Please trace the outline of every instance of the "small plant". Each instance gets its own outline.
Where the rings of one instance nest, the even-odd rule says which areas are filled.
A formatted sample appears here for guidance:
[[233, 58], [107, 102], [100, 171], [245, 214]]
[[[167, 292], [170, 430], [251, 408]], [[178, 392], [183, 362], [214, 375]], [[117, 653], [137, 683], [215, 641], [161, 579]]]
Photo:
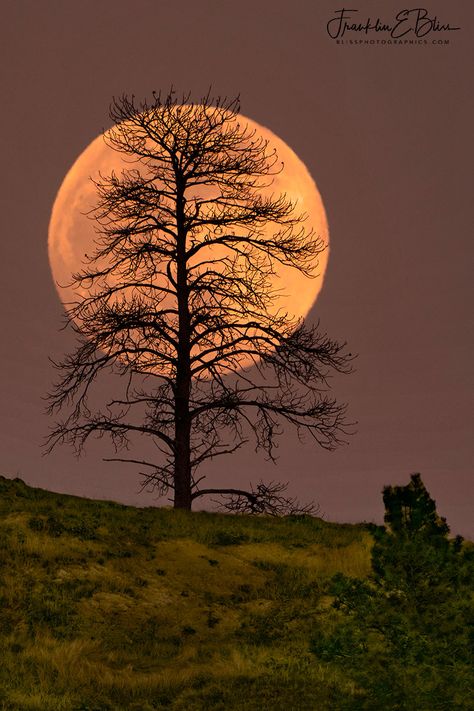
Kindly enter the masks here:
[[29, 519], [28, 524], [29, 528], [34, 531], [39, 532], [43, 531], [45, 528], [45, 521], [43, 518], [37, 517], [36, 516]]
[[210, 545], [221, 546], [228, 546], [239, 545], [247, 541], [248, 541], [248, 536], [243, 533], [239, 533], [231, 531], [223, 530], [219, 530], [214, 532], [209, 542]]
[[209, 610], [208, 612], [207, 619], [207, 626], [212, 629], [213, 628], [220, 622], [220, 618], [213, 614], [213, 612]]
[[182, 634], [186, 636], [192, 635], [196, 634], [196, 630], [191, 626], [184, 626], [182, 629]]

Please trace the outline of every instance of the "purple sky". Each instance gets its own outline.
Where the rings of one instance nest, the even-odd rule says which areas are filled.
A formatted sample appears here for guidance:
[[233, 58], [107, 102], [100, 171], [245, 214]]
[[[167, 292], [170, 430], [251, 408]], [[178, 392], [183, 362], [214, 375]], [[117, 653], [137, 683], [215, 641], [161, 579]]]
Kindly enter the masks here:
[[[52, 203], [64, 175], [79, 154], [108, 124], [108, 106], [112, 95], [127, 92], [143, 97], [172, 85], [199, 98], [212, 84], [215, 94], [241, 95], [242, 112], [274, 131], [296, 151], [316, 179], [328, 212], [332, 251], [323, 292], [310, 315], [359, 354], [356, 374], [334, 381], [336, 394], [349, 403], [351, 417], [358, 421], [358, 431], [348, 445], [331, 454], [298, 443], [290, 433], [281, 441], [279, 465], [271, 466], [249, 449], [209, 468], [210, 481], [247, 483], [249, 474], [292, 482], [290, 491], [304, 499], [316, 499], [330, 521], [382, 520], [381, 488], [384, 484], [407, 483], [410, 473], [418, 470], [453, 531], [474, 537], [472, 462], [472, 146], [473, 100], [470, 78], [474, 27], [472, 2], [426, 2], [429, 14], [462, 30], [428, 35], [426, 45], [337, 45], [326, 33], [326, 23], [341, 6], [332, 2], [229, 1], [85, 0], [78, 2], [18, 0], [3, 5], [0, 45], [2, 74], [2, 195], [1, 286], [0, 473], [55, 490], [134, 503], [152, 503], [153, 496], [139, 494], [139, 479], [132, 469], [102, 462], [109, 452], [106, 442], [94, 444], [79, 462], [66, 447], [44, 458], [39, 447], [49, 425], [42, 399], [55, 377], [47, 356], [59, 356], [71, 348], [72, 337], [59, 331], [62, 311], [51, 278], [47, 255], [47, 230]], [[359, 9], [358, 22], [379, 16], [388, 23], [407, 3], [364, 1], [350, 5]], [[449, 39], [449, 45], [432, 44], [432, 39]]]

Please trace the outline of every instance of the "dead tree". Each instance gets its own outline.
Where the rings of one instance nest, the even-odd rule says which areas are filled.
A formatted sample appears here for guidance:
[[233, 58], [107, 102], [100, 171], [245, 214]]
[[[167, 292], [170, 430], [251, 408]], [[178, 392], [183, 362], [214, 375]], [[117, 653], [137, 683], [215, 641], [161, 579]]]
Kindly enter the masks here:
[[[268, 197], [262, 190], [280, 169], [278, 161], [266, 142], [240, 121], [238, 100], [212, 100], [209, 95], [197, 104], [170, 94], [137, 104], [134, 97], [123, 96], [111, 105], [112, 128], [104, 135], [107, 144], [130, 159], [130, 168], [97, 181], [98, 202], [91, 215], [97, 227], [96, 247], [83, 270], [72, 277], [82, 296], [67, 308], [67, 323], [78, 334], [78, 348], [56, 364], [61, 376], [49, 396], [51, 414], [64, 409], [66, 417], [55, 425], [49, 437], [49, 449], [60, 443], [70, 443], [80, 452], [91, 435], [110, 435], [115, 446], [113, 461], [127, 461], [145, 468], [145, 483], [154, 485], [161, 496], [172, 490], [175, 508], [190, 509], [193, 501], [206, 494], [228, 495], [228, 509], [280, 513], [298, 508], [283, 496], [280, 484], [260, 484], [252, 490], [203, 488], [196, 470], [207, 460], [234, 452], [250, 439], [273, 460], [276, 441], [286, 423], [295, 427], [299, 434], [309, 433], [322, 448], [334, 449], [345, 432], [345, 408], [328, 395], [327, 379], [331, 372], [349, 372], [351, 357], [344, 345], [282, 312], [272, 280], [279, 265], [290, 266], [311, 278], [325, 244], [321, 238], [305, 227], [305, 218], [284, 195]], [[90, 394], [98, 377], [109, 371], [123, 376], [122, 392], [100, 409], [91, 407]], [[135, 434], [150, 436], [160, 452], [158, 462], [125, 455]], [[271, 236], [264, 229], [271, 223]]]

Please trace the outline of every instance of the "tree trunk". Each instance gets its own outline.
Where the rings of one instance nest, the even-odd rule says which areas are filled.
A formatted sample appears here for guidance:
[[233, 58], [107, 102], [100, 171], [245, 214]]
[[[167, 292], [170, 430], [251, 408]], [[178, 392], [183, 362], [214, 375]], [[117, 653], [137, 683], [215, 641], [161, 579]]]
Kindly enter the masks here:
[[190, 510], [192, 501], [191, 496], [190, 435], [189, 419], [176, 413], [175, 426], [175, 462], [174, 483], [175, 487], [174, 496], [174, 508], [177, 508]]
[[174, 508], [190, 510], [192, 502], [191, 493], [191, 448], [190, 444], [191, 424], [189, 413], [189, 404], [191, 384], [190, 355], [190, 319], [188, 299], [187, 267], [186, 256], [186, 234], [184, 226], [184, 185], [181, 184], [177, 175], [177, 196], [176, 205], [177, 227], [177, 293], [179, 328], [175, 393], [175, 435]]

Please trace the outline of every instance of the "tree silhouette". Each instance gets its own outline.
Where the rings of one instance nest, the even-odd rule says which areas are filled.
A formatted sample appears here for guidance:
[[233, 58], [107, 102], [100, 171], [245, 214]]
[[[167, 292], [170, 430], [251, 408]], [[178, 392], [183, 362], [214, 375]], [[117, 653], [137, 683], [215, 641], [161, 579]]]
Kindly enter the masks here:
[[[80, 451], [91, 435], [111, 435], [116, 455], [108, 461], [127, 461], [145, 467], [145, 483], [154, 485], [161, 496], [172, 490], [175, 507], [189, 509], [195, 499], [206, 494], [223, 495], [228, 509], [276, 513], [307, 509], [282, 494], [284, 487], [280, 483], [259, 484], [248, 490], [203, 488], [197, 470], [206, 460], [233, 452], [250, 439], [271, 458], [285, 422], [295, 427], [299, 434], [309, 433], [323, 448], [334, 449], [345, 432], [345, 408], [327, 395], [327, 379], [331, 372], [349, 372], [351, 358], [342, 344], [278, 309], [278, 290], [272, 285], [278, 266], [289, 266], [311, 277], [317, 267], [318, 255], [326, 248], [322, 239], [304, 226], [305, 217], [285, 195], [267, 197], [262, 192], [280, 169], [277, 157], [265, 141], [240, 122], [238, 100], [212, 99], [209, 95], [196, 105], [187, 96], [178, 102], [173, 92], [137, 104], [133, 96], [114, 99], [110, 113], [114, 125], [105, 135], [106, 143], [130, 160], [130, 168], [97, 181], [98, 203], [90, 215], [97, 227], [96, 247], [83, 270], [72, 276], [78, 299], [67, 308], [67, 321], [78, 337], [77, 349], [55, 364], [61, 375], [49, 396], [51, 414], [65, 408], [67, 415], [50, 431], [49, 448], [66, 441]], [[121, 394], [98, 410], [91, 405], [90, 395], [97, 377], [108, 371], [124, 376]], [[149, 436], [160, 451], [158, 462], [123, 455], [136, 434]]]

